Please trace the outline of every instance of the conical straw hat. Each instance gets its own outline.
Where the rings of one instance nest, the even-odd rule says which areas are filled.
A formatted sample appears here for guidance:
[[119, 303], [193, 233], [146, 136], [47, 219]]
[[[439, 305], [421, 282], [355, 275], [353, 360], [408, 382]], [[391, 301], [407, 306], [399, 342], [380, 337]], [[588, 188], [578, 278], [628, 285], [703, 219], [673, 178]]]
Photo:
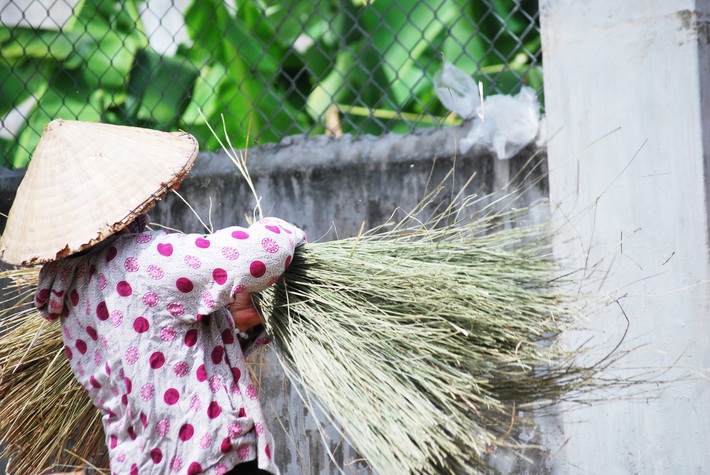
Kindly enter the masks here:
[[194, 137], [186, 133], [170, 133], [141, 128], [56, 119], [46, 126], [12, 206], [3, 235], [0, 239], [0, 259], [12, 265], [30, 265], [52, 261], [80, 251], [100, 241], [129, 224], [135, 217], [154, 206], [155, 202], [180, 183], [191, 168], [198, 151], [198, 145]]

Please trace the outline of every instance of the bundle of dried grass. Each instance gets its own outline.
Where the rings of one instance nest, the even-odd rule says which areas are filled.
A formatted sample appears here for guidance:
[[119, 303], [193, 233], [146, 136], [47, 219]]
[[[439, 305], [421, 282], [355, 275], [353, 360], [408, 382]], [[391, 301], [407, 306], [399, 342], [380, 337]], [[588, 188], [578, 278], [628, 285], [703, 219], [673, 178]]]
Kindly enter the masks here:
[[511, 227], [512, 215], [496, 214], [478, 218], [467, 212], [477, 201], [469, 198], [422, 224], [411, 215], [390, 230], [379, 229], [356, 238], [306, 245], [297, 249], [293, 262], [279, 282], [257, 299], [285, 368], [343, 428], [344, 435], [379, 473], [441, 474], [473, 474], [490, 470], [485, 457], [496, 447], [517, 447], [521, 444], [507, 437], [518, 425], [515, 411], [547, 404], [599, 384], [593, 377], [610, 359], [588, 367], [577, 366], [574, 354], [554, 343], [560, 332], [580, 316], [571, 298], [559, 289], [556, 279], [561, 270], [549, 252], [549, 233], [542, 227]]
[[37, 474], [53, 470], [69, 470], [89, 460], [101, 467], [107, 464], [106, 451], [100, 415], [75, 379], [65, 355], [60, 326], [56, 324], [47, 324], [34, 308], [33, 299], [40, 267], [7, 270], [0, 273], [0, 281], [10, 282], [5, 286], [6, 294], [15, 294], [4, 303], [6, 308], [0, 312], [0, 425], [0, 458], [8, 460], [8, 473]]

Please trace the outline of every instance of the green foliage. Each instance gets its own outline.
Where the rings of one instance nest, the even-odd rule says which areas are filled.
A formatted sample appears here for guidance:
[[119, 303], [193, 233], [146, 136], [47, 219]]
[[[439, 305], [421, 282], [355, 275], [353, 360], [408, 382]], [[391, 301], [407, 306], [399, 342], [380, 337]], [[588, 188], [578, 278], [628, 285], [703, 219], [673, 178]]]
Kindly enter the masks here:
[[[271, 5], [263, 0], [194, 0], [184, 14], [189, 44], [181, 44], [173, 56], [160, 55], [150, 47], [138, 12], [145, 0], [82, 0], [62, 32], [15, 27], [0, 27], [0, 116], [29, 101], [29, 113], [14, 141], [0, 137], [1, 165], [20, 167], [27, 165], [45, 124], [56, 117], [134, 125], [166, 130], [183, 129], [197, 136], [203, 151], [219, 148], [207, 125], [221, 125], [222, 117], [234, 143], [239, 146], [278, 140], [294, 133], [325, 133], [327, 118], [336, 112], [336, 126], [349, 133], [408, 132], [413, 127], [439, 123], [450, 113], [438, 101], [431, 83], [444, 58], [484, 83], [486, 94], [516, 92], [522, 82], [541, 91], [542, 73], [535, 61], [540, 49], [539, 35], [534, 25], [537, 7], [536, 1], [444, 0], [389, 0], [336, 2], [327, 0], [282, 0]], [[247, 143], [247, 132], [254, 142]]]

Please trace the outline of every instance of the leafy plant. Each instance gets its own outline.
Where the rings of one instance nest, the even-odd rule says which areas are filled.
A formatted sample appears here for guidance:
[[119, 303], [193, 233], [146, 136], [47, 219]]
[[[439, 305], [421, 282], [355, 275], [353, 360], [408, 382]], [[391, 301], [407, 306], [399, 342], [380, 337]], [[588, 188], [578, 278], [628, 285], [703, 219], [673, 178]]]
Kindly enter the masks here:
[[[540, 41], [536, 23], [537, 3], [531, 0], [390, 0], [334, 2], [327, 0], [284, 0], [271, 4], [261, 0], [194, 0], [183, 14], [190, 42], [180, 45], [173, 56], [161, 55], [151, 48], [139, 14], [145, 0], [80, 0], [68, 25], [59, 31], [0, 26], [0, 118], [17, 107], [29, 112], [14, 139], [0, 137], [1, 158], [7, 166], [25, 167], [46, 123], [57, 117], [134, 125], [166, 130], [183, 129], [197, 136], [203, 150], [213, 150], [219, 147], [206, 125], [225, 121], [235, 143], [248, 145], [277, 140], [296, 133], [322, 134], [330, 131], [357, 133], [408, 132], [414, 127], [450, 122], [449, 112], [439, 103], [431, 83], [444, 58], [484, 83], [486, 94], [516, 92], [522, 82], [541, 91], [542, 75], [539, 63]], [[246, 144], [248, 130], [253, 141]]]

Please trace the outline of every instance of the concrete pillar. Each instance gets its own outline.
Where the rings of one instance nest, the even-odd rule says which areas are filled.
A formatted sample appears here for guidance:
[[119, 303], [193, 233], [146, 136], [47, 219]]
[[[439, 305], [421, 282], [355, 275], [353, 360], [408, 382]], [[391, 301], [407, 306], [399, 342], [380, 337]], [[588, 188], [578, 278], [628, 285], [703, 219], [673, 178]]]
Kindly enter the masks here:
[[563, 414], [557, 432], [548, 427], [551, 473], [617, 474], [706, 473], [710, 464], [710, 378], [710, 301], [708, 237], [708, 159], [710, 151], [710, 2], [686, 0], [595, 0], [541, 0], [541, 10], [547, 125], [551, 140], [548, 146], [551, 200], [559, 223], [564, 223], [564, 232], [556, 242], [556, 251], [586, 273], [584, 292], [600, 311], [590, 316], [588, 337], [611, 348], [624, 331], [626, 313], [631, 324], [623, 347], [634, 351], [617, 366], [629, 369], [615, 372], [612, 376], [628, 377], [673, 368], [660, 379], [688, 377], [684, 380], [604, 395], [609, 401]]

